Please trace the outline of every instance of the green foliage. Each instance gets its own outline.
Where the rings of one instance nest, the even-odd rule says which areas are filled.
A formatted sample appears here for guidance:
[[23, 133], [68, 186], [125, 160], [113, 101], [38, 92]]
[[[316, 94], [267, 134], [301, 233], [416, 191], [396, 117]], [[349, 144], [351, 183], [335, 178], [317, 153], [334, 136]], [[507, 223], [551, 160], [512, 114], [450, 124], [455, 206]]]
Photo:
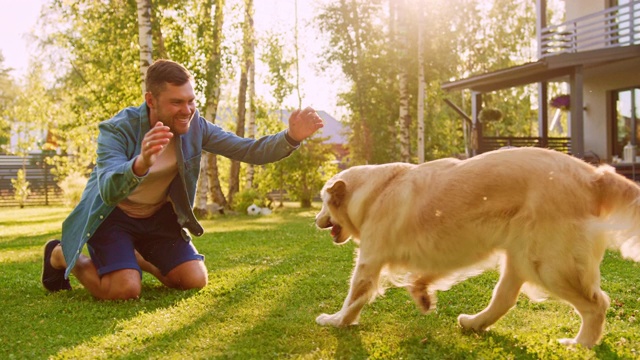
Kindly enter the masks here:
[[[337, 172], [336, 160], [334, 152], [331, 146], [323, 143], [325, 139], [317, 136], [313, 136], [303, 142], [299, 148], [288, 157], [280, 161], [256, 168], [255, 183], [260, 192], [264, 194], [274, 191], [284, 191], [292, 199], [300, 202], [303, 207], [309, 207], [313, 198], [317, 196], [325, 181]], [[258, 123], [258, 134], [271, 134], [283, 130], [286, 126], [280, 119], [280, 112], [267, 114], [262, 110], [257, 113]]]
[[245, 189], [240, 191], [234, 196], [233, 201], [232, 208], [241, 213], [246, 213], [246, 209], [251, 205], [254, 204], [260, 207], [266, 207], [266, 196], [258, 191], [257, 189], [252, 188], [250, 189]]
[[88, 180], [83, 173], [73, 172], [68, 175], [62, 180], [58, 182], [58, 186], [62, 189], [64, 197], [64, 204], [69, 207], [75, 207], [79, 202], [81, 198], [83, 192]]
[[[399, 161], [399, 93], [397, 77], [400, 69], [406, 69], [409, 85], [411, 118], [416, 119], [418, 83], [417, 45], [419, 2], [387, 3], [383, 1], [327, 2], [315, 21], [330, 40], [324, 51], [326, 64], [338, 65], [351, 87], [339, 97], [348, 111], [347, 119], [351, 130], [349, 142], [353, 164]], [[534, 55], [530, 49], [529, 39], [535, 37], [535, 13], [532, 2], [497, 0], [490, 7], [478, 0], [431, 1], [425, 8], [426, 21], [422, 21], [423, 29], [426, 88], [425, 140], [426, 160], [461, 153], [464, 148], [461, 119], [455, 113], [442, 107], [443, 98], [453, 94], [442, 94], [440, 88], [442, 82], [530, 61]], [[490, 105], [501, 110], [507, 123], [498, 122], [490, 131], [510, 131], [514, 135], [527, 135], [533, 131], [529, 101], [522, 98], [532, 93], [525, 89], [512, 94], [518, 101], [504, 102], [510, 98], [500, 91], [495, 97], [496, 101]], [[391, 7], [411, 19], [393, 26], [393, 21], [399, 22], [387, 8], [388, 4], [405, 4]], [[417, 124], [414, 120], [411, 127], [411, 149], [417, 149]], [[409, 46], [404, 49], [396, 38], [395, 28], [408, 38]], [[458, 103], [466, 104], [470, 103], [467, 93]]]
[[439, 292], [437, 311], [424, 315], [418, 310], [406, 290], [393, 288], [364, 307], [359, 325], [339, 329], [317, 325], [313, 319], [321, 313], [333, 313], [339, 309], [347, 293], [353, 267], [354, 245], [334, 246], [327, 231], [320, 231], [313, 226], [313, 217], [318, 208], [303, 210], [289, 205], [267, 217], [227, 216], [204, 221], [205, 235], [194, 239], [195, 246], [206, 258], [205, 262], [209, 275], [209, 284], [200, 291], [169, 290], [149, 274], [143, 274], [141, 299], [132, 301], [97, 301], [71, 276], [72, 291], [47, 294], [41, 285], [42, 247], [47, 240], [60, 237], [60, 225], [69, 212], [66, 208], [46, 207], [26, 208], [22, 211], [0, 207], [0, 296], [3, 308], [0, 312], [0, 359], [83, 359], [87, 358], [202, 359], [579, 359], [637, 359], [640, 347], [639, 314], [640, 264], [624, 260], [608, 251], [601, 267], [603, 275], [602, 287], [612, 299], [602, 343], [589, 350], [579, 346], [568, 348], [557, 343], [554, 339], [575, 336], [581, 321], [570, 306], [556, 300], [534, 303], [521, 296], [517, 305], [488, 331], [478, 334], [461, 331], [455, 319], [459, 314], [479, 311], [488, 304], [498, 277], [494, 271], [468, 280], [445, 292]]
[[287, 58], [283, 52], [284, 47], [280, 36], [274, 33], [269, 33], [266, 38], [264, 47], [264, 51], [259, 58], [268, 65], [269, 73], [270, 74], [268, 82], [272, 89], [272, 93], [275, 99], [277, 105], [277, 109], [279, 109], [285, 98], [293, 92], [294, 85], [291, 81], [291, 70], [295, 62], [294, 59]]
[[296, 200], [300, 202], [301, 207], [306, 208], [310, 207], [313, 200], [319, 193], [325, 182], [338, 171], [335, 162], [336, 159], [330, 145], [323, 144], [323, 139], [318, 137], [313, 137], [304, 141], [299, 149], [287, 158], [282, 160], [284, 175], [284, 187], [291, 199]]
[[23, 169], [19, 169], [17, 172], [16, 177], [11, 179], [11, 183], [14, 190], [14, 199], [18, 201], [20, 208], [23, 208], [26, 201], [31, 192], [29, 186], [30, 188], [30, 182], [26, 178], [26, 171]]
[[4, 66], [4, 57], [0, 48], [0, 151], [8, 145], [10, 140], [10, 134], [11, 128], [9, 118], [5, 113], [7, 109], [14, 100], [16, 96], [16, 85], [10, 75], [11, 69]]

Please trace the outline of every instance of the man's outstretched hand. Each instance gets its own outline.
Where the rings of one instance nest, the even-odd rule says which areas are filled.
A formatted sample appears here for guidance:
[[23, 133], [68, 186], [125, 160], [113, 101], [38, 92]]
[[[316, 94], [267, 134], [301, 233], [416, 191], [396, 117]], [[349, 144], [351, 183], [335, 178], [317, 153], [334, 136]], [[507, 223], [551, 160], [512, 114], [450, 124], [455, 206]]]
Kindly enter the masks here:
[[294, 141], [301, 142], [315, 133], [316, 131], [324, 126], [323, 121], [312, 107], [308, 107], [302, 110], [295, 110], [291, 115], [289, 119], [289, 125], [288, 134]]

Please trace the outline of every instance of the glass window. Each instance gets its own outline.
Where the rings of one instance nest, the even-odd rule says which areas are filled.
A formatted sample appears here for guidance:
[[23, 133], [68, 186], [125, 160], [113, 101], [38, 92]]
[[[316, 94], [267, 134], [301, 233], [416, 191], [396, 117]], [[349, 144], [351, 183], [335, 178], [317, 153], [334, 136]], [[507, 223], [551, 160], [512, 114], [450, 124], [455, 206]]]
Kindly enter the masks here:
[[[616, 91], [613, 96], [615, 104], [614, 109], [615, 113], [613, 127], [614, 125], [613, 155], [622, 159], [624, 156], [624, 146], [628, 144], [636, 145], [640, 145], [640, 136], [638, 122], [640, 118], [640, 87]], [[636, 134], [635, 138], [631, 138], [633, 133]]]

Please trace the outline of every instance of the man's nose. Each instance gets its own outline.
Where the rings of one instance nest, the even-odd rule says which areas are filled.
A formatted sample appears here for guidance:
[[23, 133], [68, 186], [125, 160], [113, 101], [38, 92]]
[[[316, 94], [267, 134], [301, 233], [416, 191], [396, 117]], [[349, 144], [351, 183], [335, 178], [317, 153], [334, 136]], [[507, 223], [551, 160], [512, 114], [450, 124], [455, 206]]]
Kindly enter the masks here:
[[185, 105], [181, 107], [181, 112], [184, 114], [191, 114], [194, 110], [195, 112], [195, 106], [191, 104], [187, 103]]

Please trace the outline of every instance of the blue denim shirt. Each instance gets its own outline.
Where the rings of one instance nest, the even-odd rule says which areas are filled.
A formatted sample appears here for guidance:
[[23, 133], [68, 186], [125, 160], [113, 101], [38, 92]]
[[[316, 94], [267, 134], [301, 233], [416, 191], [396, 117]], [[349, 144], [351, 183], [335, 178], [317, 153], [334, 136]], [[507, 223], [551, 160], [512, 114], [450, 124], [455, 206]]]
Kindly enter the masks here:
[[[133, 174], [133, 162], [141, 150], [141, 143], [144, 136], [150, 129], [147, 106], [144, 102], [140, 107], [128, 107], [110, 119], [99, 124], [99, 131], [96, 166], [91, 174], [80, 201], [63, 223], [61, 236], [63, 254], [68, 265], [65, 274], [67, 278], [84, 246], [98, 228], [119, 202], [127, 197], [139, 185], [143, 178]], [[189, 233], [199, 236], [205, 232], [192, 212], [200, 166], [201, 154], [203, 150], [235, 160], [258, 165], [279, 160], [291, 154], [298, 147], [292, 145], [287, 141], [284, 131], [255, 140], [241, 137], [205, 120], [196, 111], [187, 133], [177, 137], [175, 142], [178, 173], [169, 186], [169, 195], [174, 205], [179, 224], [190, 232], [183, 231], [184, 240], [190, 240]]]

